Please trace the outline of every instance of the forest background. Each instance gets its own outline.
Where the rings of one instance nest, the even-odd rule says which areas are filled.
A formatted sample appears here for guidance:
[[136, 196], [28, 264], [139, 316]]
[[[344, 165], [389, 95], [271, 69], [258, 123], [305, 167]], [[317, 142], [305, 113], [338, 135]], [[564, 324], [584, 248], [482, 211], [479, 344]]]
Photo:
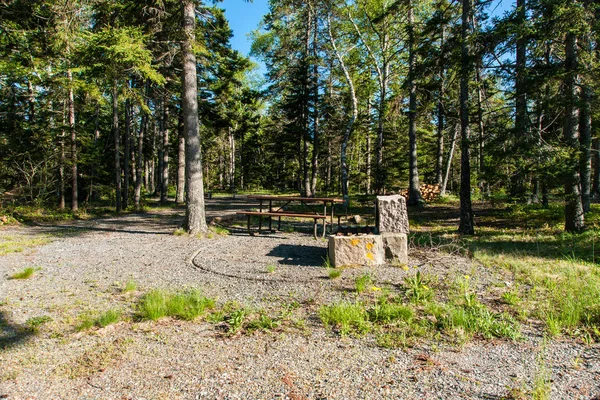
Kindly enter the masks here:
[[[600, 146], [598, 102], [599, 6], [594, 1], [518, 0], [503, 16], [489, 18], [493, 3], [484, 1], [358, 0], [354, 1], [270, 0], [269, 9], [253, 38], [252, 54], [266, 63], [266, 80], [258, 79], [253, 62], [230, 47], [231, 30], [219, 3], [169, 1], [38, 0], [0, 2], [0, 190], [3, 208], [29, 203], [79, 212], [80, 205], [109, 204], [118, 211], [143, 208], [145, 195], [159, 195], [162, 203], [186, 201], [186, 111], [183, 101], [191, 81], [183, 79], [185, 53], [195, 57], [199, 125], [200, 147], [188, 150], [188, 198], [190, 162], [203, 162], [194, 177], [206, 191], [254, 191], [352, 196], [395, 192], [408, 187], [408, 204], [422, 204], [421, 183], [438, 184], [443, 195], [456, 194], [460, 200], [460, 233], [474, 234], [472, 199], [507, 199], [546, 206], [555, 198], [564, 205], [566, 231], [582, 232], [592, 200], [600, 198]], [[186, 4], [194, 8], [193, 32], [183, 16]]]

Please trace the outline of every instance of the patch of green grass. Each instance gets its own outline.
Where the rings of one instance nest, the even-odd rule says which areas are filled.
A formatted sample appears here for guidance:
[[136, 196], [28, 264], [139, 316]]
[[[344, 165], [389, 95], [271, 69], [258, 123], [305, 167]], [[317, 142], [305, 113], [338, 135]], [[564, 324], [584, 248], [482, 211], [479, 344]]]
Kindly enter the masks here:
[[80, 321], [76, 328], [77, 331], [82, 331], [91, 329], [93, 327], [103, 328], [107, 326], [115, 323], [121, 320], [122, 314], [121, 310], [110, 309], [99, 315], [95, 316], [91, 314], [84, 314], [79, 317]]
[[124, 287], [122, 291], [125, 293], [132, 292], [137, 290], [137, 283], [133, 280], [128, 280]]
[[187, 236], [188, 234], [188, 233], [184, 228], [180, 227], [181, 228], [177, 228], [173, 233], [173, 235], [178, 236]]
[[375, 305], [368, 310], [369, 319], [373, 322], [384, 323], [389, 323], [401, 320], [401, 321], [410, 322], [415, 316], [414, 309], [408, 306], [394, 302], [390, 302], [383, 298], [381, 298]]
[[245, 308], [240, 308], [233, 311], [224, 318], [228, 326], [228, 333], [233, 335], [239, 332], [242, 328], [247, 315], [247, 312]]
[[355, 279], [355, 289], [358, 294], [363, 293], [369, 286], [373, 284], [373, 280], [370, 274], [367, 273], [360, 276]]
[[34, 237], [18, 235], [12, 236], [0, 236], [0, 257], [11, 253], [15, 253], [22, 252], [30, 248], [31, 248], [47, 244], [51, 241], [48, 237]]
[[33, 317], [28, 319], [25, 324], [31, 332], [35, 333], [39, 332], [40, 327], [45, 324], [52, 321], [53, 320], [50, 316], [44, 315], [45, 316]]
[[274, 264], [268, 264], [266, 268], [266, 272], [271, 274], [276, 272], [277, 268], [278, 267]]
[[215, 304], [214, 300], [203, 296], [199, 290], [191, 290], [183, 292], [176, 292], [172, 293], [161, 290], [155, 289], [142, 296], [137, 306], [138, 312], [138, 316], [143, 319], [152, 320], [157, 320], [164, 317], [172, 317], [184, 320], [193, 320], [202, 315], [209, 309], [214, 308]]
[[343, 272], [339, 269], [332, 268], [328, 268], [328, 275], [329, 279], [335, 279], [340, 277], [342, 273]]
[[42, 268], [27, 267], [27, 268], [10, 276], [9, 279], [16, 280], [21, 280], [28, 279], [32, 277], [36, 271], [40, 270]]
[[492, 311], [480, 302], [472, 306], [457, 305], [451, 304], [443, 305], [436, 316], [442, 328], [450, 332], [464, 333], [468, 336], [475, 334], [480, 334], [483, 338], [490, 339], [494, 337], [516, 340], [521, 339], [520, 325], [513, 317], [506, 313], [497, 313]]
[[257, 318], [251, 320], [246, 324], [246, 328], [249, 332], [253, 332], [259, 330], [266, 331], [264, 332], [270, 331], [278, 327], [281, 322], [277, 319], [272, 318], [263, 311], [261, 311]]
[[432, 288], [430, 286], [431, 282], [431, 278], [423, 274], [418, 270], [415, 275], [404, 277], [404, 284], [406, 288], [406, 294], [409, 299], [416, 304], [422, 303], [431, 299], [434, 293]]
[[359, 303], [340, 302], [332, 305], [325, 305], [320, 308], [319, 315], [324, 325], [339, 330], [341, 335], [346, 335], [350, 333], [362, 334], [367, 333], [370, 329], [369, 318], [363, 304]]
[[336, 268], [331, 264], [331, 262], [328, 255], [324, 258], [323, 259], [323, 268], [330, 269]]
[[551, 372], [547, 365], [545, 353], [545, 347], [540, 352], [536, 357], [537, 368], [534, 376], [531, 397], [534, 400], [546, 400], [550, 399], [551, 389]]
[[230, 235], [230, 231], [228, 229], [218, 225], [215, 225], [210, 228], [215, 234], [224, 236], [226, 235]]

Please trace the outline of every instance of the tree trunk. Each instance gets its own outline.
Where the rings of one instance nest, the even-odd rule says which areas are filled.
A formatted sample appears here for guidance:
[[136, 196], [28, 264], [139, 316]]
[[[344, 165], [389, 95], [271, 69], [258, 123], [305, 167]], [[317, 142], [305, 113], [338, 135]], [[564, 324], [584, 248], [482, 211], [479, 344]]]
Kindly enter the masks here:
[[75, 109], [73, 87], [73, 81], [71, 68], [67, 70], [67, 75], [69, 82], [69, 89], [68, 93], [69, 99], [68, 103], [69, 109], [68, 116], [69, 114], [69, 127], [71, 139], [72, 186], [72, 197], [71, 208], [72, 212], [78, 212], [78, 180], [77, 139], [75, 127]]
[[[445, 85], [445, 61], [443, 58], [443, 54], [442, 52], [440, 58], [438, 61], [440, 70], [439, 73], [439, 97], [437, 107], [437, 136], [436, 159], [436, 184], [441, 186], [443, 181], [443, 163], [444, 141], [444, 137], [445, 111], [444, 107]], [[445, 37], [445, 32], [444, 25], [441, 26], [441, 39], [440, 48], [443, 49]]]
[[[585, 213], [591, 211], [591, 164], [592, 120], [591, 106], [592, 98], [592, 88], [585, 82], [581, 88], [579, 129], [580, 139], [580, 164], [582, 208]], [[592, 51], [591, 39], [588, 35], [583, 42], [583, 47], [590, 55]], [[592, 66], [586, 62], [586, 70], [591, 70]]]
[[372, 169], [371, 167], [372, 161], [371, 127], [371, 100], [369, 95], [368, 102], [367, 118], [368, 124], [367, 122], [366, 143], [366, 194], [371, 194], [372, 190], [372, 183], [371, 179]]
[[235, 186], [235, 175], [236, 163], [235, 165], [236, 151], [234, 131], [231, 127], [228, 127], [228, 134], [229, 156], [229, 161], [228, 176], [229, 186], [232, 190]]
[[[574, 33], [568, 33], [566, 37], [565, 58], [565, 64], [566, 74], [564, 82], [565, 94], [565, 105], [563, 133], [565, 142], [572, 154], [576, 154], [580, 147], [577, 129], [578, 118], [576, 76], [577, 72], [577, 52], [576, 54], [577, 40]], [[565, 230], [569, 232], [580, 232], [584, 230], [584, 214], [580, 189], [580, 177], [578, 169], [579, 165], [575, 157], [571, 157], [571, 161], [567, 168], [565, 176]]]
[[474, 234], [474, 221], [471, 200], [471, 188], [470, 153], [469, 100], [469, 81], [471, 70], [471, 62], [470, 47], [468, 42], [472, 33], [471, 20], [472, 22], [472, 0], [462, 0], [461, 48], [460, 92], [460, 112], [461, 134], [461, 174], [460, 197], [460, 212], [459, 233], [470, 235]]
[[[136, 178], [136, 182], [134, 192], [134, 206], [137, 211], [141, 211], [141, 199], [142, 177], [142, 173], [145, 169], [144, 183], [147, 191], [149, 191], [149, 176], [148, 163], [144, 161], [144, 156], [143, 152], [144, 146], [144, 139], [148, 123], [148, 117], [145, 111], [142, 111], [137, 143], [137, 157]], [[146, 94], [148, 86], [146, 83]]]
[[600, 197], [600, 138], [595, 138], [593, 141], [594, 149], [593, 154], [594, 152], [593, 187], [593, 196], [596, 202]]
[[168, 201], [168, 194], [169, 172], [169, 129], [168, 124], [169, 116], [168, 103], [168, 99], [166, 94], [163, 99], [163, 106], [162, 129], [162, 150], [161, 193], [161, 203], [164, 204]]
[[449, 179], [452, 161], [455, 150], [455, 146], [458, 134], [459, 129], [458, 125], [454, 125], [453, 134], [448, 155], [445, 171], [442, 182], [440, 190], [440, 196], [445, 196], [446, 192], [447, 184]]
[[338, 50], [331, 30], [331, 20], [328, 18], [329, 37], [334, 53], [340, 64], [349, 88], [349, 93], [352, 105], [352, 112], [348, 120], [341, 147], [340, 159], [341, 167], [341, 176], [342, 196], [347, 205], [349, 201], [348, 184], [348, 168], [346, 156], [348, 142], [354, 128], [354, 124], [358, 115], [358, 102], [353, 81], [342, 56]]
[[63, 127], [61, 131], [60, 142], [60, 148], [59, 171], [59, 209], [64, 210], [66, 205], [65, 196], [65, 168], [66, 160], [65, 147], [65, 143], [66, 133], [64, 128], [66, 124], [66, 106], [67, 102], [63, 102]]
[[412, 0], [408, 1], [408, 30], [409, 64], [408, 80], [409, 94], [409, 110], [408, 114], [409, 120], [408, 134], [409, 138], [409, 188], [407, 205], [413, 206], [418, 204], [423, 201], [421, 196], [418, 171], [417, 144], [416, 137], [417, 123], [416, 125], [417, 111], [416, 84], [415, 77], [416, 62], [415, 57], [414, 18]]
[[195, 2], [191, 0], [182, 0], [183, 14], [182, 27], [184, 38], [182, 44], [183, 69], [182, 74], [182, 103], [184, 123], [184, 131], [186, 143], [186, 168], [187, 190], [187, 201], [185, 227], [190, 234], [205, 233], [208, 229], [205, 216], [203, 182], [203, 174], [201, 156], [201, 146], [199, 132], [197, 92], [196, 56], [193, 49], [195, 42], [195, 27], [196, 23], [195, 8]]
[[[315, 29], [313, 29], [312, 60], [313, 64], [312, 69], [313, 109], [313, 142], [312, 165], [310, 191], [313, 196], [314, 196], [316, 192], [319, 163], [320, 140], [319, 121], [319, 82], [318, 59], [319, 55], [317, 46], [318, 42], [318, 21], [315, 21]], [[317, 18], [317, 14], [315, 14], [315, 19]]]
[[116, 199], [116, 211], [121, 213], [122, 207], [121, 178], [120, 155], [120, 135], [119, 130], [118, 107], [118, 91], [117, 82], [116, 79], [113, 83], [112, 92], [112, 115], [113, 119], [112, 126], [114, 142], [115, 179]]
[[176, 203], [180, 204], [184, 202], [185, 186], [185, 140], [183, 126], [183, 116], [180, 110], [178, 117], [178, 161], [177, 178], [177, 182]]
[[125, 103], [125, 126], [124, 149], [124, 153], [123, 160], [124, 164], [123, 169], [124, 173], [123, 180], [124, 185], [123, 192], [123, 203], [122, 205], [123, 209], [127, 209], [128, 205], [129, 198], [130, 176], [130, 159], [131, 149], [130, 145], [131, 127], [131, 104], [128, 98]]

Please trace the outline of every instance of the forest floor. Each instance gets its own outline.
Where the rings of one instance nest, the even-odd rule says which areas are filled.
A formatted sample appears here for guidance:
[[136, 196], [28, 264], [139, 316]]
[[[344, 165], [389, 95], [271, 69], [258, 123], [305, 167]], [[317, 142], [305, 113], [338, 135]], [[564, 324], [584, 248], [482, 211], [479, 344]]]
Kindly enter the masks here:
[[[335, 270], [326, 267], [326, 240], [314, 240], [308, 231], [298, 233], [299, 224], [285, 226], [290, 231], [252, 237], [226, 220], [205, 237], [174, 234], [183, 221], [184, 208], [150, 208], [144, 213], [53, 223], [0, 226], [0, 399], [272, 399], [598, 399], [600, 395], [600, 321], [599, 276], [595, 250], [596, 231], [575, 237], [559, 233], [559, 212], [476, 204], [475, 212], [479, 235], [462, 239], [453, 233], [458, 223], [458, 206], [452, 202], [410, 211], [412, 233], [409, 264]], [[245, 199], [208, 199], [207, 212], [209, 219], [252, 207]], [[162, 319], [150, 314], [150, 295], [175, 298], [186, 304]]]

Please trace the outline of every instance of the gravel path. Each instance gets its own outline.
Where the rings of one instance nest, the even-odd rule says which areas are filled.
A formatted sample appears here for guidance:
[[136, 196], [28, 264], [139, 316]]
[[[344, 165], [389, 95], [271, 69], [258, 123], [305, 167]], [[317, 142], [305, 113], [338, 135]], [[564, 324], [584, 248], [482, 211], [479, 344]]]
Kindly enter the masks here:
[[[203, 239], [171, 234], [182, 222], [182, 210], [155, 210], [144, 214], [75, 222], [58, 226], [11, 227], [0, 230], [0, 236], [36, 237], [44, 234], [53, 240], [47, 245], [0, 257], [0, 338], [7, 346], [0, 353], [0, 398], [21, 399], [357, 399], [498, 399], [530, 390], [540, 365], [540, 355], [545, 355], [545, 364], [552, 372], [552, 399], [590, 399], [600, 395], [600, 345], [587, 346], [568, 340], [544, 343], [540, 333], [530, 328], [521, 342], [475, 340], [460, 348], [430, 340], [407, 350], [378, 348], [373, 337], [341, 338], [323, 328], [316, 315], [319, 306], [342, 298], [352, 299], [353, 278], [368, 271], [361, 268], [346, 270], [341, 279], [329, 280], [322, 265], [326, 252], [326, 241], [314, 240], [310, 234], [294, 233], [252, 237], [242, 233]], [[185, 322], [167, 319], [156, 322], [122, 322], [97, 330], [78, 332], [74, 329], [79, 315], [115, 308], [130, 310], [137, 295], [154, 288], [181, 289], [194, 287], [222, 303], [236, 301], [254, 309], [274, 309], [293, 302], [301, 305], [297, 317], [305, 320], [302, 326], [227, 338], [208, 322]], [[370, 270], [377, 284], [393, 286], [418, 268], [441, 278], [465, 274], [477, 276], [480, 289], [506, 279], [456, 256], [413, 252], [409, 269], [383, 267]], [[28, 319], [46, 315], [53, 319], [35, 336], [22, 328]], [[208, 217], [231, 214], [231, 206], [225, 199], [209, 200]], [[29, 266], [42, 268], [29, 280], [8, 280], [8, 276]], [[138, 292], [125, 294], [120, 290], [129, 279], [137, 282]], [[234, 209], [246, 209], [252, 205], [239, 198]], [[267, 273], [267, 266], [275, 266], [275, 273]]]

